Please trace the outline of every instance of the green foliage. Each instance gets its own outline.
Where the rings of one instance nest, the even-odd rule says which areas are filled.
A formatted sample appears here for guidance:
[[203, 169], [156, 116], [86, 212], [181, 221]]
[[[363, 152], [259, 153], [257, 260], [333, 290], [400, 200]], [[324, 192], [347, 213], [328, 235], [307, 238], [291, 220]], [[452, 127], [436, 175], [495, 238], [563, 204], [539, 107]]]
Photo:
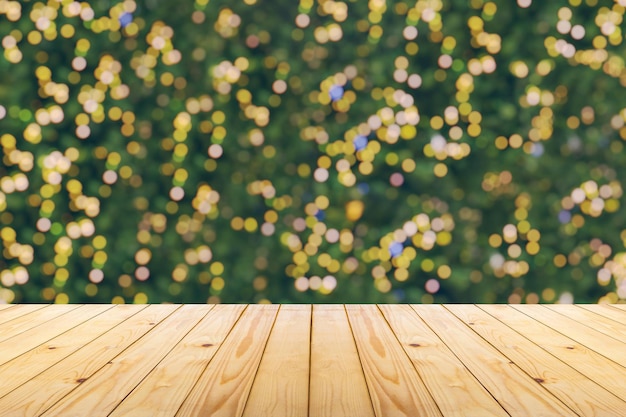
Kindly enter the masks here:
[[0, 237], [4, 246], [0, 263], [0, 301], [13, 302], [589, 302], [626, 300], [626, 259], [622, 180], [625, 176], [626, 109], [623, 19], [626, 5], [623, 0], [516, 1], [453, 0], [383, 1], [222, 1], [0, 1], [1, 72], [0, 89]]

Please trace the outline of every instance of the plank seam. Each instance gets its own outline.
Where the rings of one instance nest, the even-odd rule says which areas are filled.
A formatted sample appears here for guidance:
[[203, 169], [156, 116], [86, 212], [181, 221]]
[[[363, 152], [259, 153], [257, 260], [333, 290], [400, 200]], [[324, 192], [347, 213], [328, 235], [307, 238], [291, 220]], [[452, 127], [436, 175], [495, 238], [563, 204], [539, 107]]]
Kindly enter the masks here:
[[[481, 310], [519, 335], [544, 351], [552, 357], [557, 361], [560, 362], [593, 383], [619, 400], [624, 401], [616, 395], [611, 391], [603, 386], [595, 380], [590, 378], [582, 372], [575, 368], [569, 363], [563, 360], [546, 349], [542, 346], [519, 332], [514, 328], [509, 325], [487, 311], [477, 306]], [[555, 329], [540, 322], [529, 316], [528, 317], [533, 320], [538, 324], [549, 328], [560, 333]], [[563, 334], [563, 336], [575, 342], [574, 340]], [[543, 384], [539, 384], [543, 386]]]
[[[46, 307], [50, 305], [51, 304], [44, 304], [37, 307], [40, 307], [30, 312], [26, 312], [21, 315], [8, 320], [0, 321], [0, 324], [3, 324], [8, 323], [13, 320], [18, 319], [25, 316], [42, 310]], [[1, 311], [3, 312], [3, 313], [11, 310], [11, 308], [7, 308]], [[11, 305], [13, 306], [11, 307], [15, 306], [17, 305]]]
[[[148, 372], [146, 372], [136, 385], [126, 393], [126, 394], [111, 410], [109, 414], [112, 414], [127, 397], [133, 392], [137, 389], [137, 388], [158, 366], [178, 345], [188, 334], [200, 324], [215, 307], [215, 305], [208, 309], [206, 313], [183, 335], [180, 338], [160, 359]], [[130, 346], [125, 349], [126, 351]], [[146, 336], [144, 335], [142, 338]]]
[[[85, 304], [80, 304], [67, 311], [62, 313], [57, 316], [42, 322], [36, 321], [32, 323], [38, 323], [30, 327], [24, 328], [21, 332], [9, 337], [5, 339], [0, 340], [0, 343], [4, 343], [21, 335], [26, 332], [36, 328], [42, 325], [72, 312], [85, 306]], [[20, 319], [26, 316], [34, 313], [39, 312], [45, 309], [45, 307], [34, 311], [21, 316], [17, 317], [2, 324], [10, 323], [11, 321]]]
[[[576, 306], [584, 311], [590, 312], [595, 314], [605, 319], [608, 319], [612, 321], [621, 325], [624, 325], [624, 322], [617, 319], [608, 315], [602, 314], [602, 310], [604, 310], [604, 308], [585, 308], [578, 304], [574, 304]], [[600, 306], [595, 304], [592, 306]], [[614, 309], [610, 309], [614, 311], [616, 310]], [[623, 318], [626, 319], [626, 317]]]
[[[29, 379], [24, 381], [24, 384], [35, 378], [41, 374], [65, 359], [74, 353], [79, 350], [85, 345], [92, 342], [98, 338], [104, 335], [113, 329], [118, 325], [122, 323], [132, 317], [144, 309], [141, 309], [104, 332], [98, 335], [91, 340], [85, 342], [73, 352], [70, 352], [66, 355], [60, 358], [54, 363], [50, 363], [49, 366], [44, 369], [38, 373], [33, 375]], [[80, 323], [64, 332], [58, 334], [50, 338], [19, 356], [10, 360], [10, 361], [1, 364], [0, 368], [18, 359], [22, 356], [38, 348], [44, 344], [49, 342], [54, 339], [61, 336], [66, 333], [76, 328], [99, 316], [112, 310], [116, 306], [110, 306], [112, 307]], [[1, 399], [9, 393], [0, 396]]]
[[[620, 342], [624, 341], [617, 338], [612, 335], [598, 329], [590, 326], [585, 322], [573, 319], [562, 312], [557, 308], [551, 308], [544, 306], [544, 308], [548, 308], [549, 310], [569, 319], [574, 320], [578, 323], [609, 337]], [[575, 308], [599, 317], [599, 318], [606, 319], [613, 321], [616, 321], [596, 313], [590, 310], [585, 309], [581, 307], [575, 306]], [[619, 323], [622, 324], [624, 323]]]
[[252, 379], [252, 384], [250, 385], [250, 389], [247, 394], [245, 401], [241, 410], [241, 414], [242, 416], [245, 412], [249, 398], [251, 392], [257, 377], [261, 363], [265, 354], [266, 349], [273, 331], [279, 314], [282, 308], [282, 304], [279, 304], [278, 309], [277, 309], [269, 331], [264, 344], [262, 353], [254, 373], [254, 377]]
[[408, 354], [406, 349], [399, 339], [397, 335], [384, 313], [381, 309], [379, 303], [376, 306], [383, 319], [394, 336], [395, 339], [410, 363], [427, 392], [430, 397], [433, 401], [442, 416], [445, 415], [438, 404], [428, 386], [425, 382], [424, 379]]
[[189, 396], [194, 390], [202, 376], [206, 371], [208, 367], [223, 347], [226, 341], [229, 337], [233, 330], [237, 325], [247, 309], [249, 305], [246, 305], [241, 311], [229, 330], [225, 336], [217, 349], [211, 358], [206, 364], [200, 373], [194, 384], [190, 387], [189, 391], [180, 404], [178, 408], [174, 414], [174, 416], [178, 416], [181, 409], [187, 400]]
[[[565, 337], [590, 350], [612, 362], [622, 367], [626, 367], [626, 365], [616, 361], [612, 358], [590, 347], [574, 338], [569, 336], [558, 329], [547, 325], [535, 319], [531, 316], [527, 314], [521, 309], [515, 308], [515, 305], [509, 305], [509, 306], [522, 313], [528, 317], [553, 330]], [[604, 333], [597, 332], [608, 337], [611, 337], [604, 334]], [[619, 340], [618, 341], [623, 343], [623, 341]], [[569, 319], [566, 315], [565, 317]], [[592, 330], [596, 329], [590, 328]]]
[[[115, 359], [124, 353], [128, 349], [136, 344], [148, 334], [155, 329], [158, 325], [158, 323], [145, 333], [119, 353], [111, 359], [111, 361]], [[41, 412], [41, 414], [45, 414], [47, 412], [66, 397], [74, 391], [80, 387], [80, 383], [66, 393], [65, 395]], [[160, 321], [159, 320], [159, 324], [179, 310], [181, 306], [179, 306]], [[95, 371], [88, 377], [90, 377], [96, 374], [108, 364], [105, 363], [99, 368]]]
[[410, 306], [415, 312], [417, 316], [433, 333], [449, 351], [450, 351], [472, 376], [485, 390], [504, 411], [507, 415], [512, 416], [508, 411], [493, 394], [474, 373], [471, 369], [467, 367], [465, 363], [449, 345], [442, 339], [437, 331], [431, 327], [425, 319], [420, 316], [417, 310], [415, 305], [411, 304]]
[[310, 304], [310, 314], [309, 337], [309, 367], [308, 378], [307, 401], [307, 417], [310, 417], [311, 399], [311, 388], [312, 352], [313, 328], [313, 306], [314, 305]]
[[[557, 361], [562, 363], [576, 373], [580, 375], [593, 383], [603, 390], [614, 396], [615, 395], [571, 366], [566, 362], [555, 356], [551, 353], [516, 330], [481, 308], [478, 304], [476, 307], [502, 324], [513, 331], [531, 344], [536, 346], [551, 356]], [[531, 379], [536, 379], [532, 375], [527, 372], [515, 362], [506, 354], [479, 333], [473, 329], [472, 330], [494, 349], [499, 352], [502, 356], [506, 358]], [[557, 396], [553, 393], [543, 384], [539, 382], [539, 384], [547, 393], [558, 401], [575, 414], [579, 415], [577, 411], [573, 409]], [[460, 320], [463, 323], [468, 327], [472, 328], [469, 326], [452, 311], [448, 310]]]
[[345, 315], [350, 331], [357, 355], [361, 369], [363, 377], [370, 401], [370, 405], [372, 410], [372, 414], [377, 415], [374, 406], [372, 398], [372, 394], [370, 390], [369, 384], [363, 368], [363, 363], [361, 359], [361, 355], [359, 349], [358, 344], [355, 337], [354, 332], [351, 321], [350, 322], [350, 317], [347, 311], [345, 303], [343, 306], [343, 311]]

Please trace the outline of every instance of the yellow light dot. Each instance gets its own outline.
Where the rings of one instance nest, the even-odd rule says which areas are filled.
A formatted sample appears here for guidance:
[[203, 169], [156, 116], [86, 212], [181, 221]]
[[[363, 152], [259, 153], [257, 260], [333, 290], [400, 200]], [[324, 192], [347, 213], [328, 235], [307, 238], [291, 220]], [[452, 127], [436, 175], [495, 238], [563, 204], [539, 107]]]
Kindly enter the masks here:
[[530, 241], [536, 242], [540, 240], [540, 236], [541, 236], [540, 232], [536, 229], [531, 229], [527, 234], [527, 239]]
[[527, 243], [526, 248], [526, 252], [530, 255], [535, 255], [539, 252], [540, 248], [540, 245], [536, 242], [532, 241], [534, 242], [531, 242]]
[[61, 28], [60, 32], [62, 37], [68, 39], [74, 36], [75, 32], [75, 30], [73, 26], [69, 24], [64, 24]]
[[517, 226], [518, 231], [523, 234], [528, 232], [530, 230], [530, 226], [531, 227], [529, 222], [525, 220], [521, 220]]
[[221, 277], [215, 277], [211, 282], [211, 286], [213, 290], [217, 291], [221, 291], [225, 286], [225, 282], [223, 278]]
[[93, 238], [92, 244], [95, 249], [102, 249], [106, 246], [107, 242], [105, 237], [103, 236], [97, 236]]
[[148, 296], [144, 293], [140, 292], [135, 295], [133, 302], [135, 304], [146, 304], [148, 301]]
[[308, 257], [305, 252], [301, 251], [297, 251], [293, 256], [293, 260], [296, 265], [301, 265], [307, 262]]
[[502, 244], [502, 239], [500, 235], [496, 234], [492, 234], [489, 238], [489, 245], [495, 248], [497, 248], [501, 246]]
[[402, 168], [405, 172], [409, 173], [413, 172], [416, 168], [416, 164], [414, 160], [412, 159], [405, 159], [402, 163]]
[[442, 163], [437, 163], [434, 168], [433, 171], [436, 176], [442, 178], [440, 177], [444, 177], [448, 173], [448, 169], [446, 165]]
[[68, 295], [64, 293], [59, 293], [55, 298], [55, 304], [68, 304], [69, 302], [69, 297]]
[[319, 209], [324, 210], [328, 208], [330, 202], [329, 201], [328, 197], [324, 195], [322, 195], [315, 198], [315, 204]]
[[32, 45], [38, 45], [42, 40], [42, 36], [40, 32], [36, 31], [31, 31], [27, 36], [27, 41]]
[[452, 272], [450, 267], [447, 265], [441, 265], [437, 270], [437, 275], [442, 279], [447, 279], [450, 277], [451, 273]]
[[437, 244], [441, 245], [442, 246], [446, 246], [451, 243], [452, 239], [452, 237], [451, 233], [447, 232], [448, 231], [438, 232], [436, 239]]
[[430, 259], [424, 259], [421, 263], [421, 265], [420, 266], [423, 271], [427, 272], [431, 272], [434, 268], [434, 262]]
[[564, 267], [565, 266], [567, 262], [567, 258], [562, 254], [557, 254], [553, 259], [553, 261], [554, 265], [560, 268]]
[[434, 116], [430, 121], [431, 128], [437, 130], [442, 128], [444, 123], [444, 119], [439, 116]]
[[477, 124], [470, 124], [467, 129], [467, 132], [469, 136], [473, 137], [477, 137], [480, 135], [481, 131], [481, 127]]
[[247, 218], [244, 223], [244, 227], [246, 231], [251, 232], [255, 231], [257, 229], [258, 225], [257, 220], [253, 218]]
[[364, 209], [364, 202], [357, 200], [347, 202], [346, 207], [346, 218], [350, 221], [356, 221], [360, 219], [363, 213]]
[[542, 298], [546, 301], [550, 302], [551, 301], [555, 298], [556, 294], [554, 290], [551, 288], [547, 288], [542, 291]]
[[114, 304], [125, 304], [125, 301], [123, 297], [119, 296], [114, 296], [112, 299], [111, 303]]
[[221, 124], [224, 123], [226, 117], [224, 112], [220, 111], [215, 111], [213, 114], [211, 120], [212, 118], [213, 123], [217, 124]]
[[407, 269], [403, 268], [399, 268], [394, 272], [394, 276], [398, 281], [402, 282], [407, 280], [409, 276], [409, 273]]
[[211, 264], [210, 269], [211, 274], [216, 275], [221, 275], [224, 271], [224, 265], [220, 262], [213, 262], [215, 263]]

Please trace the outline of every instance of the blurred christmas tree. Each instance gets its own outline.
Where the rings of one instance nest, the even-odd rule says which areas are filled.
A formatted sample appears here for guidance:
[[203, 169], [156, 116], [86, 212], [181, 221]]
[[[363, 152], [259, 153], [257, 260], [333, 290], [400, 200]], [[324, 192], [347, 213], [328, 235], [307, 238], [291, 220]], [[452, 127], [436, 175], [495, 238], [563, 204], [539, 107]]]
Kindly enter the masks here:
[[622, 212], [626, 129], [624, 0], [494, 1], [475, 0], [361, 1], [306, 0], [180, 1], [0, 1], [0, 74], [0, 234], [3, 252], [0, 261], [0, 302], [572, 302], [616, 301], [626, 299], [626, 213]]

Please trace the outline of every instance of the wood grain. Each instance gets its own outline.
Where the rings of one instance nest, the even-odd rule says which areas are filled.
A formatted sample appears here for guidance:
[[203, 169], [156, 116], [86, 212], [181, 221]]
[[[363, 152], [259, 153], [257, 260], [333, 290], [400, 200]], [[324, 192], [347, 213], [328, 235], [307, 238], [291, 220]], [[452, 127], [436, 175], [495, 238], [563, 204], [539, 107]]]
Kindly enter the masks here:
[[[37, 330], [25, 338], [26, 332], [21, 335], [19, 345], [15, 346], [9, 342], [0, 344], [0, 357], [14, 358], [0, 366], [0, 396], [6, 394], [61, 360], [137, 312], [143, 307], [119, 305], [121, 306], [100, 306], [88, 309], [88, 311], [75, 310], [69, 314], [75, 313], [81, 315], [72, 318], [82, 320], [80, 324], [63, 333], [61, 327], [56, 328], [61, 334], [49, 340], [36, 328], [30, 330]], [[58, 318], [64, 320], [63, 325], [71, 326], [68, 315]], [[29, 345], [36, 346], [33, 350], [24, 350]], [[31, 343], [25, 343], [28, 338]], [[47, 326], [46, 331], [52, 330]]]
[[402, 348], [398, 343], [393, 333], [378, 308], [373, 305], [347, 305], [346, 309], [353, 332], [374, 408], [377, 416], [440, 416], [441, 414], [436, 404]]
[[67, 305], [56, 305], [52, 308], [49, 306], [39, 309], [37, 308], [33, 311], [15, 318], [2, 324], [2, 330], [0, 333], [0, 343], [12, 338], [31, 329], [36, 327], [44, 329], [45, 323], [82, 306], [78, 305]]
[[574, 305], [560, 304], [562, 305], [546, 305], [545, 307], [550, 309], [577, 322], [617, 340], [622, 341], [626, 340], [626, 324], [617, 322], [613, 320]]
[[154, 327], [151, 331], [142, 337], [141, 344], [136, 344], [128, 348], [93, 375], [85, 380], [74, 390], [45, 412], [42, 416], [64, 416], [68, 417], [79, 416], [87, 414], [93, 416], [107, 416], [126, 396], [162, 359], [207, 313], [211, 306], [202, 306], [186, 305], [181, 307]]
[[538, 382], [571, 409], [580, 415], [589, 416], [612, 416], [620, 415], [626, 408], [626, 402], [622, 400], [550, 354], [492, 316], [475, 306], [471, 305], [447, 305], [446, 308], [452, 312], [464, 322], [534, 379]]
[[243, 417], [307, 417], [308, 409], [311, 315], [311, 305], [285, 305], [280, 308], [261, 361], [243, 413]]
[[0, 325], [32, 312], [43, 309], [47, 305], [41, 304], [21, 304], [19, 305], [7, 305], [10, 307], [0, 311]]
[[576, 414], [543, 388], [538, 382], [534, 380], [509, 359], [503, 355], [466, 325], [440, 305], [422, 305], [413, 307], [422, 318], [446, 344], [511, 416], [575, 416]]
[[279, 306], [275, 305], [249, 305], [246, 310], [203, 373], [176, 415], [181, 416], [188, 416], [237, 417], [241, 416], [267, 342], [268, 337], [276, 316]]
[[210, 416], [224, 417], [429, 416], [621, 416], [626, 408], [626, 309], [613, 305], [526, 306], [496, 305], [17, 305], [0, 307], [0, 416], [135, 417]]
[[202, 373], [217, 351], [245, 308], [243, 305], [218, 305], [209, 312], [207, 316], [182, 339], [172, 350], [121, 403], [109, 416], [149, 416], [153, 417], [166, 416], [174, 416], [194, 385], [198, 377]]
[[626, 310], [626, 304], [611, 304], [611, 306], [622, 310]]
[[0, 344], [0, 365], [1, 365], [46, 342], [50, 339], [61, 334], [110, 309], [113, 306], [107, 305], [94, 305], [89, 308], [85, 308], [85, 306], [75, 309], [21, 333], [18, 338], [14, 337], [6, 340]]
[[594, 329], [562, 315], [547, 307], [540, 308], [528, 308], [540, 306], [518, 305], [513, 305], [514, 308], [543, 323], [554, 328], [556, 326], [561, 333], [612, 360], [619, 364], [626, 364], [626, 345], [621, 341], [615, 339]]
[[464, 417], [469, 415], [492, 416], [509, 416], [504, 410], [441, 340], [415, 312], [409, 305], [379, 305], [381, 310], [400, 343], [424, 382], [428, 390], [432, 395], [443, 415]]
[[576, 305], [580, 308], [583, 308], [594, 313], [611, 319], [619, 323], [626, 324], [626, 312], [618, 309], [613, 308], [612, 306], [603, 304], [599, 305], [591, 305], [585, 304], [583, 305]]
[[626, 368], [623, 367], [579, 343], [567, 337], [560, 332], [563, 323], [554, 323], [556, 330], [537, 321], [510, 306], [504, 305], [480, 305], [479, 307], [556, 357], [623, 400], [626, 400], [626, 393], [623, 388], [626, 377]]
[[350, 327], [344, 306], [340, 305], [313, 305], [312, 329], [311, 334], [311, 360], [310, 379], [309, 416], [316, 417], [351, 416], [374, 417], [374, 412], [354, 339]]
[[[90, 342], [77, 351], [6, 395], [0, 398], [0, 409], [8, 416], [39, 416], [57, 402], [77, 388], [103, 367], [110, 366], [113, 359], [151, 330], [162, 320], [181, 306], [171, 305], [151, 305], [106, 333]], [[79, 415], [91, 416], [87, 411]]]

